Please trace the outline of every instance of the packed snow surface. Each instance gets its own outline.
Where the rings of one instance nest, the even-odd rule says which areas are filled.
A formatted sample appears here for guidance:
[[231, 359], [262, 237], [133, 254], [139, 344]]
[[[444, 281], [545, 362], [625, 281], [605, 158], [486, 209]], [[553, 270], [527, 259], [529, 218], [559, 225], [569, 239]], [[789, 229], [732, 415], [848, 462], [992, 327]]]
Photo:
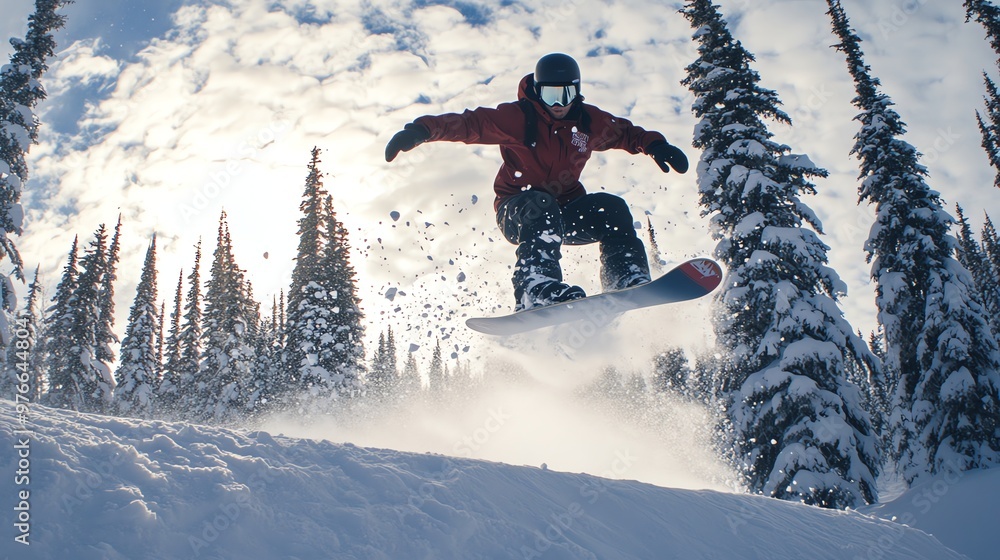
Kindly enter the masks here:
[[[14, 535], [8, 522], [0, 557], [61, 559], [230, 558], [471, 559], [482, 558], [609, 559], [850, 558], [949, 559], [962, 557], [922, 531], [856, 512], [831, 511], [771, 499], [717, 491], [664, 488], [644, 483], [434, 454], [404, 452], [179, 423], [131, 420], [54, 410], [35, 405], [19, 413], [11, 401], [0, 401], [0, 439], [4, 448], [2, 492], [8, 499], [7, 512], [24, 520]], [[955, 530], [961, 529], [962, 496], [976, 494], [978, 486], [961, 487], [969, 482], [997, 484], [991, 473], [955, 479], [946, 496], [959, 503], [934, 502]], [[984, 507], [969, 513], [997, 518]], [[996, 547], [995, 531], [981, 537]], [[29, 481], [14, 475], [28, 470]]]

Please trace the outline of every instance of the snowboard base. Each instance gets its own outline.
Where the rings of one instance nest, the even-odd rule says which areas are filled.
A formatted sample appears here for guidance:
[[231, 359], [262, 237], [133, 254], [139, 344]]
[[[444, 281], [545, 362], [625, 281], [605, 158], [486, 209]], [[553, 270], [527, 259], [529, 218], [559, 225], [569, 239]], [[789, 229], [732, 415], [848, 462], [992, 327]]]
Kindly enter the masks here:
[[509, 336], [560, 324], [583, 321], [598, 325], [606, 324], [619, 315], [630, 310], [695, 299], [711, 293], [722, 281], [722, 273], [720, 266], [710, 259], [696, 258], [681, 264], [660, 277], [646, 284], [611, 292], [607, 292], [580, 299], [527, 310], [503, 316], [471, 318], [466, 321], [467, 327], [485, 334], [503, 336]]

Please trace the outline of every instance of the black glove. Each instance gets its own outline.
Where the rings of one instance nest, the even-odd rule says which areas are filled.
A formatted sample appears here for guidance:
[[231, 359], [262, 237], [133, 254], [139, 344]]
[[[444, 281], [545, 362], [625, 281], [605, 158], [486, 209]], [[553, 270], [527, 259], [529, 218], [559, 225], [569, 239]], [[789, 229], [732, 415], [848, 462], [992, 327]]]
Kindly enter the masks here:
[[403, 130], [395, 134], [387, 144], [385, 152], [385, 158], [387, 162], [391, 162], [397, 156], [400, 151], [409, 151], [416, 147], [430, 138], [430, 132], [425, 126], [415, 123], [410, 123], [405, 125]]
[[672, 168], [679, 173], [683, 174], [688, 170], [689, 166], [688, 160], [684, 153], [678, 148], [666, 142], [655, 142], [645, 149], [645, 153], [651, 156], [664, 173], [668, 173]]

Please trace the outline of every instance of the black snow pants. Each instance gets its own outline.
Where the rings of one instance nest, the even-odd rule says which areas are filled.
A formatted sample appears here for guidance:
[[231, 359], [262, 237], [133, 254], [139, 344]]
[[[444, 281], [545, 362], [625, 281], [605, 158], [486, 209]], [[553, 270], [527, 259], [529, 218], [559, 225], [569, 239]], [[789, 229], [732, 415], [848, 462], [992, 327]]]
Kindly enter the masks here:
[[649, 281], [649, 267], [644, 246], [633, 225], [633, 219], [625, 199], [604, 192], [587, 194], [560, 207], [553, 195], [542, 191], [530, 190], [503, 201], [497, 212], [497, 224], [507, 240], [516, 245], [517, 262], [512, 279], [516, 301], [520, 301], [529, 286], [545, 280], [564, 281], [559, 262], [562, 244], [577, 245], [600, 243], [601, 279], [603, 291], [619, 289], [633, 284], [640, 278]]

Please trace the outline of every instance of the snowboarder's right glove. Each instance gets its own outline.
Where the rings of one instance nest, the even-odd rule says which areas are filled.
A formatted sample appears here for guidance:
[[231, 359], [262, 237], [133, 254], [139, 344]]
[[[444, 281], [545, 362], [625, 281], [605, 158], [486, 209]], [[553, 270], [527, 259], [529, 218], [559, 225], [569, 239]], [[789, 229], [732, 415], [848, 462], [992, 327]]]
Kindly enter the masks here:
[[385, 155], [386, 162], [391, 162], [397, 156], [400, 151], [409, 151], [426, 141], [430, 138], [430, 132], [425, 126], [415, 123], [410, 123], [405, 125], [403, 130], [395, 134], [386, 146]]
[[672, 168], [682, 174], [686, 172], [689, 166], [687, 157], [680, 149], [666, 142], [654, 142], [644, 150], [646, 154], [650, 155], [658, 165], [664, 173], [668, 173]]

